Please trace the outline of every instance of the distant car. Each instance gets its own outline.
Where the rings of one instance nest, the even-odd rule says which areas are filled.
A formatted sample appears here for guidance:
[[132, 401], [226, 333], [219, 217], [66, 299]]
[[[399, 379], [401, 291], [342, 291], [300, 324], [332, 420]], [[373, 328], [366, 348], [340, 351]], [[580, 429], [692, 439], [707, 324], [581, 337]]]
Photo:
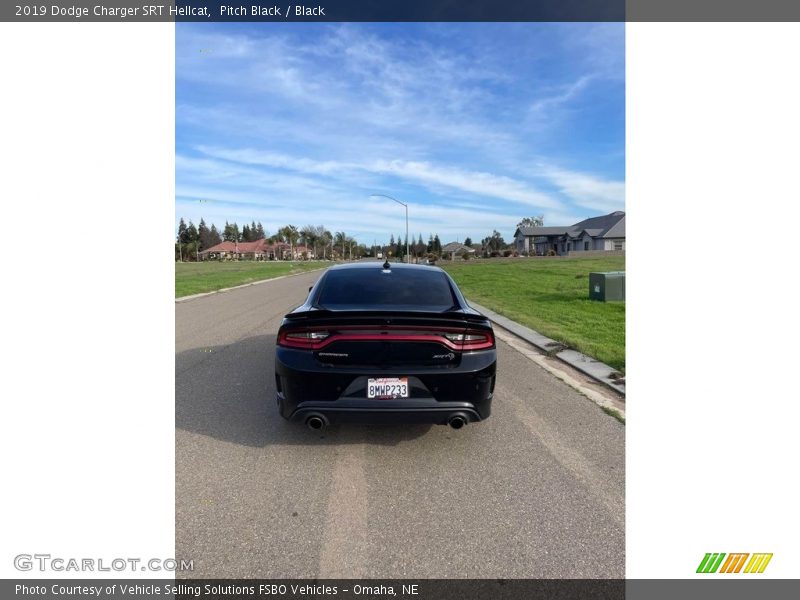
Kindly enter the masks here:
[[368, 262], [333, 266], [325, 272], [311, 290], [305, 303], [286, 315], [278, 331], [275, 364], [278, 411], [286, 419], [303, 422], [313, 430], [340, 421], [425, 423], [448, 424], [455, 429], [490, 417], [496, 373], [496, 344], [490, 321], [468, 305], [451, 277], [438, 267]]
[[377, 253], [377, 258], [380, 259], [384, 258], [383, 257], [383, 254], [380, 252]]

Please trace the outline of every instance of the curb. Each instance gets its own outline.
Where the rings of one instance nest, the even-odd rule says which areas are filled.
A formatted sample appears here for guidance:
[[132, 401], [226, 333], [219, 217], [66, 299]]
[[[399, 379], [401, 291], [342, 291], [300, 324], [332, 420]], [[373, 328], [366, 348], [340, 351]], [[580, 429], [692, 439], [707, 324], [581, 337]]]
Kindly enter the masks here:
[[493, 322], [534, 346], [541, 352], [557, 358], [564, 363], [608, 387], [625, 397], [625, 383], [619, 383], [617, 379], [611, 376], [618, 372], [609, 366], [595, 359], [574, 350], [568, 349], [562, 344], [490, 310], [474, 302], [468, 300], [469, 304], [487, 317]]
[[178, 303], [187, 301], [211, 295], [261, 284], [267, 282], [302, 275], [326, 269], [330, 267], [326, 266], [321, 268], [308, 270], [303, 272], [264, 279], [249, 283], [222, 289], [175, 298], [175, 302]]

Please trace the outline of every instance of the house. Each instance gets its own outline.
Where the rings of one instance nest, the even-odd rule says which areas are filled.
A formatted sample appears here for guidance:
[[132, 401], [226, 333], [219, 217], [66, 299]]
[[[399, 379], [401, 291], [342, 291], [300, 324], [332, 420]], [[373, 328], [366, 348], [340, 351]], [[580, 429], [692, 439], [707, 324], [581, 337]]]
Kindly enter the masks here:
[[311, 259], [315, 258], [314, 254], [313, 249], [304, 245], [298, 245], [294, 247], [294, 260]]
[[224, 241], [199, 253], [202, 260], [223, 260], [227, 259], [240, 260], [286, 260], [302, 258], [304, 252], [308, 258], [313, 258], [313, 253], [304, 246], [296, 246], [292, 249], [289, 243], [279, 242], [272, 244], [263, 238], [252, 242], [240, 242]]
[[525, 227], [517, 228], [514, 235], [515, 246], [518, 251], [539, 255], [545, 255], [552, 251], [559, 255], [567, 255], [571, 252], [625, 250], [625, 213], [621, 210], [606, 215], [589, 218], [567, 227]]
[[471, 247], [463, 245], [458, 242], [451, 242], [441, 247], [441, 254], [442, 258], [455, 258], [455, 256], [462, 256], [466, 253], [472, 255], [475, 253], [475, 249]]
[[256, 260], [265, 260], [267, 255], [268, 245], [264, 239], [254, 242], [242, 242], [224, 241], [199, 253], [203, 260], [245, 259]]
[[569, 232], [570, 227], [536, 227], [535, 226], [518, 228], [515, 233], [514, 238], [516, 250], [521, 253], [526, 251], [530, 254], [545, 255], [552, 249], [557, 251], [558, 241]]

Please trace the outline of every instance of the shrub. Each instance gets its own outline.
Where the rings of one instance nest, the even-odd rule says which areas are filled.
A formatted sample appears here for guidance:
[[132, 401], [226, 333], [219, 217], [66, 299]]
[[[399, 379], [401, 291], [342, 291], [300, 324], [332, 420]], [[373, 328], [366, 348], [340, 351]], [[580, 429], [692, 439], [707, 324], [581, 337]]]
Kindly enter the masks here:
[[556, 254], [555, 250], [551, 249], [547, 252], [547, 256], [556, 256]]
[[462, 256], [463, 260], [470, 260], [471, 258], [471, 256], [469, 252], [464, 252]]
[[512, 251], [510, 250], [504, 250], [503, 253], [503, 257], [509, 257], [512, 255]]

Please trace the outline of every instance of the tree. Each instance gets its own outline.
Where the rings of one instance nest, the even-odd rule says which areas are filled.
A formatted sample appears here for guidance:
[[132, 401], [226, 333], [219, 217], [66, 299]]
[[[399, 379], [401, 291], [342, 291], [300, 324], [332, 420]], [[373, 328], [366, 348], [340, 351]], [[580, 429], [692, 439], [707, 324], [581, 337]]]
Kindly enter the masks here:
[[523, 218], [517, 225], [517, 228], [528, 227], [542, 227], [544, 223], [544, 219], [543, 215], [539, 215], [539, 216]]
[[429, 240], [425, 250], [429, 253], [435, 252], [434, 251], [434, 240], [432, 234], [429, 234]]
[[436, 234], [433, 239], [434, 251], [435, 253], [440, 254], [441, 252], [441, 243], [438, 234]]
[[[314, 228], [317, 241], [317, 243], [323, 246], [323, 255], [325, 255], [324, 245], [329, 244], [329, 233], [323, 225], [319, 225]], [[316, 251], [315, 252], [315, 256], [317, 256]]]
[[305, 245], [307, 246], [311, 245], [313, 250], [312, 254], [316, 258], [316, 245], [318, 241], [318, 237], [317, 228], [311, 225], [307, 225], [301, 230], [301, 234]]
[[493, 230], [492, 235], [485, 238], [482, 242], [484, 249], [490, 252], [499, 252], [506, 244], [501, 235], [497, 230]]
[[190, 219], [187, 229], [186, 227], [186, 237], [188, 241], [185, 246], [185, 250], [187, 258], [192, 259], [199, 260], [199, 234], [197, 229]]
[[323, 246], [323, 258], [327, 258], [327, 250], [329, 246], [332, 248], [333, 236], [331, 232], [321, 226], [322, 227], [322, 231], [319, 235], [320, 242]]
[[329, 242], [325, 236], [326, 230], [323, 225], [314, 226], [312, 225], [306, 225], [301, 231], [304, 242], [307, 246], [311, 244], [314, 258], [318, 258], [317, 249], [318, 244], [322, 244], [323, 246]]
[[198, 228], [198, 232], [199, 246], [201, 251], [213, 246], [210, 239], [210, 232], [203, 218], [201, 218]]
[[281, 239], [290, 245], [290, 259], [294, 259], [294, 246], [297, 242], [300, 236], [299, 229], [295, 226], [290, 224], [285, 226], [279, 230], [279, 235]]
[[298, 242], [300, 235], [299, 229], [295, 226], [290, 224], [286, 226], [290, 248], [290, 254], [292, 259], [294, 259], [294, 247]]
[[423, 241], [422, 235], [420, 233], [418, 240], [413, 247], [413, 252], [414, 256], [419, 257], [423, 255], [426, 251], [427, 247]]
[[405, 246], [400, 238], [398, 238], [398, 242], [396, 248], [395, 254], [398, 259], [402, 262], [404, 258], [405, 254], [406, 247]]
[[467, 237], [464, 241], [464, 245], [468, 247], [471, 247], [472, 245], [472, 241], [470, 237]]
[[199, 261], [199, 241], [192, 241], [184, 246], [184, 259], [191, 261]]
[[242, 237], [243, 241], [248, 242], [252, 241], [251, 240], [251, 232], [250, 227], [246, 224], [245, 224], [242, 229]]
[[222, 241], [221, 237], [215, 225], [212, 224], [209, 234], [209, 247], [216, 245], [221, 243]]
[[352, 260], [355, 251], [357, 257], [357, 250], [358, 242], [354, 238], [347, 236], [348, 257]]
[[[279, 243], [288, 244], [289, 242], [288, 233], [285, 225], [284, 227], [279, 227], [275, 235], [276, 242]], [[282, 254], [281, 259], [284, 255]]]
[[188, 235], [187, 231], [188, 229], [185, 222], [183, 218], [181, 218], [179, 223], [178, 230], [178, 234], [177, 239], [179, 243], [184, 244], [189, 243]]
[[256, 226], [256, 235], [255, 240], [259, 240], [267, 238], [266, 237], [266, 233], [260, 221], [259, 221]]
[[337, 246], [341, 245], [342, 251], [342, 257], [344, 260], [345, 250], [345, 246], [347, 242], [347, 237], [345, 231], [341, 231], [335, 233], [334, 240], [334, 244]]
[[230, 224], [226, 221], [225, 227], [223, 233], [223, 240], [228, 241], [236, 242], [240, 241], [241, 237], [237, 223]]

